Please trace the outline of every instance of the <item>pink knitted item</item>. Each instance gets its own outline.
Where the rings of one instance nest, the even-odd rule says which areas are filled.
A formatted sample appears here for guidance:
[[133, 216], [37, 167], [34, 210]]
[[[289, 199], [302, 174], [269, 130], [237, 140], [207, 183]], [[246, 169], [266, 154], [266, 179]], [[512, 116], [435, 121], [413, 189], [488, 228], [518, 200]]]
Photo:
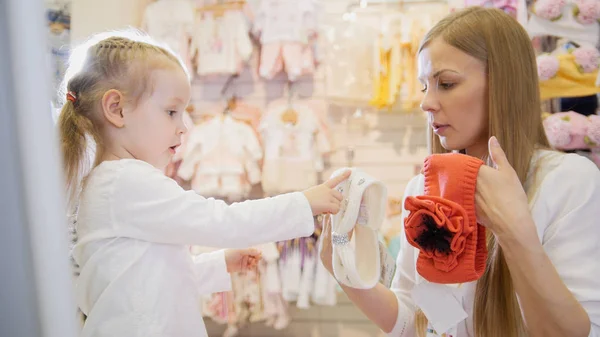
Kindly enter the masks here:
[[600, 57], [600, 53], [597, 49], [593, 47], [588, 47], [586, 46], [575, 49], [572, 53], [575, 57], [575, 61], [578, 65], [579, 70], [584, 73], [590, 73], [598, 70], [599, 63]]
[[539, 78], [542, 82], [550, 79], [554, 77], [557, 73], [559, 68], [559, 61], [556, 57], [546, 54], [537, 57], [537, 65]]
[[600, 147], [600, 116], [596, 115], [592, 115], [588, 117], [589, 123], [587, 133], [587, 139], [589, 143], [590, 147]]
[[583, 24], [593, 24], [600, 19], [600, 2], [597, 0], [574, 0], [573, 2], [574, 4], [573, 13], [577, 21]]
[[562, 10], [566, 4], [566, 0], [538, 0], [534, 6], [534, 13], [538, 16], [545, 19], [553, 21], [559, 20], [562, 16]]
[[550, 144], [554, 148], [560, 150], [578, 150], [594, 148], [600, 148], [600, 116], [594, 115], [587, 117], [574, 111], [555, 113], [548, 116], [543, 120], [543, 125]]
[[569, 125], [564, 121], [559, 118], [553, 115], [548, 117], [543, 121], [543, 125], [549, 142], [552, 147], [558, 149], [562, 149], [568, 145], [571, 142], [570, 129]]

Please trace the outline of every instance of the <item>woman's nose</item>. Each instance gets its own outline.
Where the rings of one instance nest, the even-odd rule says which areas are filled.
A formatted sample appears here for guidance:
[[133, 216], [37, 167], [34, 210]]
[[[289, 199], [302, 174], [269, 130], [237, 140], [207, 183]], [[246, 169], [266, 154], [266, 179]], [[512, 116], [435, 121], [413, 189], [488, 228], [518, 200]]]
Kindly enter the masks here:
[[439, 111], [440, 107], [440, 105], [435, 92], [434, 93], [435, 89], [431, 90], [427, 90], [425, 93], [420, 105], [421, 110], [425, 112], [435, 112]]

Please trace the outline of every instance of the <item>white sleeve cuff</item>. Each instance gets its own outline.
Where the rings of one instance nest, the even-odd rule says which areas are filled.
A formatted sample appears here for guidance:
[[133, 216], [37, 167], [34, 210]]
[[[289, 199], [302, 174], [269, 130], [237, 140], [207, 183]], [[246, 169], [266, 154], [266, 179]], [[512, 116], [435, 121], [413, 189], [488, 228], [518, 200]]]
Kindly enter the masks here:
[[592, 323], [591, 322], [590, 333], [588, 337], [600, 337], [600, 326], [596, 325]]
[[225, 250], [219, 250], [211, 253], [204, 253], [194, 257], [194, 267], [198, 283], [198, 289], [200, 294], [207, 294], [230, 291], [232, 290], [231, 281], [231, 277], [227, 270], [225, 258]]
[[389, 337], [397, 337], [412, 336], [416, 336], [414, 321], [414, 313], [409, 311], [407, 307], [400, 299], [396, 293], [396, 298], [398, 302], [398, 315], [397, 320], [394, 327], [391, 332], [386, 335]]

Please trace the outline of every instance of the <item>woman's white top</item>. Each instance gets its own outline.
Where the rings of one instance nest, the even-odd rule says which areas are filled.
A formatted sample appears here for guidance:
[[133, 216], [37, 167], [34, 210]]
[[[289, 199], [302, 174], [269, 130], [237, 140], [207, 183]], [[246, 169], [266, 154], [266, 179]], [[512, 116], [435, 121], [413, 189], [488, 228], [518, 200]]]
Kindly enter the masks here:
[[310, 205], [302, 193], [293, 193], [271, 198], [228, 205], [221, 201], [206, 199], [192, 191], [185, 191], [174, 181], [146, 162], [130, 159], [123, 160], [103, 162], [90, 173], [80, 200], [77, 222], [78, 241], [73, 251], [74, 259], [82, 267], [76, 286], [76, 296], [79, 307], [87, 317], [82, 333], [84, 337], [156, 337], [207, 336], [200, 309], [199, 295], [229, 290], [231, 286], [222, 251], [200, 255], [193, 261], [188, 245], [239, 248], [311, 235], [315, 229]]
[[[530, 200], [530, 209], [537, 228], [538, 236], [546, 252], [559, 274], [562, 280], [587, 312], [591, 321], [591, 330], [590, 337], [600, 337], [600, 170], [588, 159], [575, 154], [566, 154], [539, 150], [535, 155], [531, 165], [536, 174], [530, 174], [527, 180], [526, 186], [534, 186], [535, 193]], [[407, 242], [405, 235], [402, 235], [402, 246], [397, 261], [397, 269], [392, 288], [398, 299], [399, 312], [396, 324], [389, 336], [415, 336], [414, 315], [417, 308], [413, 299], [412, 292], [416, 285], [426, 282], [416, 271], [416, 263], [419, 251]], [[468, 316], [453, 329], [453, 337], [474, 337], [473, 322], [473, 310], [476, 281], [464, 284], [452, 290]], [[420, 175], [411, 180], [406, 189], [404, 197], [424, 194], [424, 176]], [[403, 209], [402, 226], [407, 212]]]

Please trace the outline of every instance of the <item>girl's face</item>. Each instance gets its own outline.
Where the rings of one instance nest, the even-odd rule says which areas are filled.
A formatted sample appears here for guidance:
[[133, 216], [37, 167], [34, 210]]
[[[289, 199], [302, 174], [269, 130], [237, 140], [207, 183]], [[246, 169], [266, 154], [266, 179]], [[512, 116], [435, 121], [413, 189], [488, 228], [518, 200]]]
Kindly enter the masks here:
[[126, 132], [125, 141], [125, 147], [133, 158], [145, 161], [157, 168], [162, 170], [168, 165], [177, 148], [181, 143], [181, 137], [187, 130], [183, 120], [183, 115], [191, 96], [191, 88], [188, 78], [182, 69], [176, 68], [154, 70], [152, 76], [151, 95], [142, 98], [136, 107], [129, 113], [125, 115], [127, 119], [125, 125]]
[[430, 127], [439, 138], [443, 147], [448, 150], [466, 150], [469, 155], [480, 157], [487, 155], [488, 114], [487, 103], [488, 92], [486, 71], [484, 63], [437, 38], [421, 51], [418, 57], [418, 76], [425, 94], [421, 104], [421, 109], [427, 114]]

